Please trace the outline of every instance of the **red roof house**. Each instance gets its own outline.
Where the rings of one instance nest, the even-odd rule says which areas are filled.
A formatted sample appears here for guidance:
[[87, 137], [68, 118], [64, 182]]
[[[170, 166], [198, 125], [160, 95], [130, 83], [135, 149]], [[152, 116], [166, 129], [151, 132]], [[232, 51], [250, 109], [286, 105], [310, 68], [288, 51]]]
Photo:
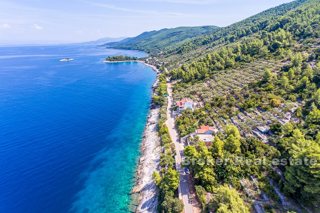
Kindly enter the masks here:
[[217, 129], [215, 127], [207, 126], [201, 126], [199, 130], [198, 128], [196, 131], [197, 134], [212, 134], [217, 132]]
[[176, 102], [176, 106], [180, 109], [178, 110], [184, 110], [189, 109], [193, 110], [194, 106], [194, 102], [190, 99], [186, 98], [185, 98], [181, 99], [182, 100]]

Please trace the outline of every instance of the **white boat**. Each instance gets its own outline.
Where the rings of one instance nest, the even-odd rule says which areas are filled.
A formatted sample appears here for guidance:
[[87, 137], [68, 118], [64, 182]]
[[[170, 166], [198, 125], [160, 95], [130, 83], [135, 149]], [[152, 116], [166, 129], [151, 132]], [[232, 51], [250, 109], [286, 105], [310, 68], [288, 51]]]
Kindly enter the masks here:
[[75, 60], [71, 58], [64, 58], [59, 61], [61, 62], [69, 62]]

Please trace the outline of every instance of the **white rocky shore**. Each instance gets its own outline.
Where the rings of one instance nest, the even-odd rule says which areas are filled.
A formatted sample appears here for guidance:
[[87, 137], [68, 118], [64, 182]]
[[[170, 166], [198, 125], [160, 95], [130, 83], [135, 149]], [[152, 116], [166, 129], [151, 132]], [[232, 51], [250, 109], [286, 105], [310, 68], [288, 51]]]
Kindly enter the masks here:
[[160, 153], [161, 149], [160, 145], [160, 141], [157, 130], [157, 125], [159, 117], [159, 109], [151, 109], [149, 115], [147, 124], [145, 129], [144, 136], [141, 148], [142, 153], [140, 158], [138, 167], [137, 172], [137, 181], [135, 186], [132, 191], [132, 193], [137, 195], [137, 208], [133, 211], [141, 213], [153, 212], [157, 212], [158, 196], [158, 191], [152, 177], [154, 171], [158, 169], [160, 158]]
[[[154, 182], [152, 177], [153, 173], [159, 169], [160, 155], [161, 151], [160, 140], [157, 129], [158, 122], [159, 116], [159, 108], [153, 108], [151, 107], [148, 118], [144, 133], [143, 139], [141, 147], [141, 154], [137, 170], [135, 187], [132, 190], [132, 194], [135, 201], [134, 208], [133, 212], [140, 213], [153, 213], [157, 212], [158, 200], [158, 190]], [[154, 66], [147, 63], [143, 61], [137, 61], [151, 67], [158, 75], [159, 70]], [[158, 83], [158, 78], [153, 86], [153, 90]]]

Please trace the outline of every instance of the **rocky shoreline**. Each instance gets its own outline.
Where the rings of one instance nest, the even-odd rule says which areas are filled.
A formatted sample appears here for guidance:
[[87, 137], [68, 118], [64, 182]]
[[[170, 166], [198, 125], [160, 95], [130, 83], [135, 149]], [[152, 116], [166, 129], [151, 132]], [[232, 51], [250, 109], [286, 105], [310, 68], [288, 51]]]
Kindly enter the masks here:
[[142, 60], [133, 60], [117, 61], [112, 61], [104, 60], [104, 63], [111, 63], [109, 64], [116, 63], [121, 63], [132, 62], [141, 63], [153, 69], [153, 72], [154, 70], [157, 74], [161, 72], [156, 68], [156, 66], [149, 64]]
[[[158, 190], [152, 178], [153, 172], [158, 170], [159, 166], [160, 156], [161, 151], [160, 140], [157, 129], [158, 122], [159, 116], [159, 108], [154, 108], [151, 104], [146, 126], [144, 132], [143, 139], [141, 147], [141, 154], [136, 172], [136, 180], [135, 185], [131, 191], [132, 197], [131, 211], [134, 212], [144, 213], [151, 212], [157, 212], [158, 200]], [[143, 61], [137, 61], [151, 67], [157, 74], [159, 71], [155, 66], [148, 64]], [[157, 79], [153, 86], [154, 89], [157, 84], [158, 80]]]
[[159, 109], [151, 109], [148, 120], [145, 130], [142, 144], [141, 149], [141, 155], [138, 166], [136, 174], [136, 182], [135, 186], [132, 190], [133, 199], [136, 204], [135, 207], [134, 212], [156, 212], [157, 208], [158, 195], [158, 191], [152, 177], [153, 172], [157, 170], [159, 164], [161, 147], [160, 146], [160, 141], [157, 130], [157, 125], [159, 117]]

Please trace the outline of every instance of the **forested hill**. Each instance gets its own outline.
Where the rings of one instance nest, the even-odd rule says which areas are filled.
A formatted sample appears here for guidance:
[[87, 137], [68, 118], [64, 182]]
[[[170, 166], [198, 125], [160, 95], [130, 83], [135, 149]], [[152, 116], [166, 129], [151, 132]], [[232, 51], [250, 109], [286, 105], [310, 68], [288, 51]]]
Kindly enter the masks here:
[[[169, 67], [175, 67], [179, 64], [185, 64], [174, 71], [174, 77], [182, 78], [185, 80], [202, 79], [208, 76], [218, 70], [222, 70], [236, 66], [242, 63], [249, 63], [256, 59], [274, 56], [285, 55], [286, 50], [293, 48], [292, 50], [302, 45], [317, 46], [319, 41], [320, 33], [320, 16], [319, 12], [320, 4], [320, 0], [310, 0], [306, 1], [297, 1], [300, 5], [279, 16], [273, 16], [268, 19], [263, 17], [263, 27], [259, 28], [261, 25], [261, 20], [257, 22], [258, 26], [251, 24], [246, 36], [242, 35], [241, 32], [247, 32], [243, 28], [238, 27], [230, 33], [217, 40], [220, 44], [214, 45], [215, 41], [207, 45], [205, 49], [200, 46], [192, 48], [192, 51], [173, 53], [162, 59], [167, 62]], [[245, 25], [243, 21], [240, 26]], [[298, 5], [292, 3], [289, 5]], [[272, 11], [276, 11], [275, 7]], [[284, 8], [284, 5], [279, 7]]]
[[200, 57], [219, 46], [235, 42], [253, 35], [265, 30], [270, 31], [283, 27], [289, 20], [283, 17], [295, 10], [302, 7], [310, 1], [308, 0], [299, 0], [281, 5], [267, 10], [239, 22], [226, 27], [221, 27], [221, 28], [213, 26], [199, 27], [182, 27], [171, 29], [165, 29], [157, 31], [146, 32], [134, 38], [129, 38], [119, 42], [108, 43], [106, 47], [143, 50], [153, 55], [159, 56], [171, 67], [175, 67], [180, 64], [189, 60]]
[[[187, 55], [184, 57], [188, 57], [188, 54], [193, 56], [190, 58], [194, 58], [194, 55], [202, 55], [204, 50], [210, 50], [218, 45], [231, 43], [236, 41], [242, 38], [247, 37], [265, 29], [271, 26], [274, 21], [279, 19], [282, 16], [304, 4], [308, 0], [298, 0], [289, 3], [283, 4], [279, 6], [269, 9], [258, 14], [226, 27], [223, 27], [213, 33], [209, 33], [205, 35], [201, 35], [194, 38], [190, 40], [182, 42], [180, 45], [175, 48], [171, 48], [165, 53], [168, 57], [176, 55]], [[279, 25], [273, 27], [272, 25], [273, 29], [280, 27]], [[285, 24], [284, 20], [279, 24]], [[181, 57], [179, 61], [181, 62]]]
[[202, 35], [210, 34], [214, 32], [220, 28], [213, 26], [203, 26], [201, 27], [181, 27], [170, 29], [164, 29], [157, 31], [152, 31], [143, 33], [136, 37], [132, 38], [125, 39], [119, 42], [115, 42], [106, 44], [107, 47], [127, 49], [132, 49], [145, 51], [149, 53], [157, 54], [168, 49], [172, 49], [176, 48], [183, 42], [190, 40], [195, 37]]
[[[180, 43], [179, 46], [165, 48], [161, 54], [155, 55], [160, 69], [164, 64], [165, 72], [159, 78], [161, 83], [154, 98], [154, 103], [166, 108], [166, 78], [172, 79], [174, 103], [187, 98], [196, 106], [193, 110], [177, 111], [176, 126], [180, 137], [187, 141], [184, 152], [186, 162], [193, 162], [188, 167], [193, 178], [197, 197], [204, 212], [310, 212], [318, 213], [320, 208], [320, 4], [320, 0], [303, 0], [282, 5], [225, 28], [221, 28], [214, 32]], [[160, 161], [163, 168], [156, 179], [162, 194], [168, 194], [168, 180], [174, 167], [172, 162], [174, 150], [167, 146]], [[194, 136], [202, 126], [208, 126], [215, 131], [213, 139], [209, 142]], [[168, 202], [167, 196], [160, 197], [161, 208], [168, 213], [173, 202]], [[163, 142], [168, 141], [167, 131], [160, 124], [160, 134]], [[262, 160], [266, 163], [253, 163]], [[217, 162], [217, 164], [203, 163], [207, 162]], [[250, 163], [239, 162], [243, 160]]]

